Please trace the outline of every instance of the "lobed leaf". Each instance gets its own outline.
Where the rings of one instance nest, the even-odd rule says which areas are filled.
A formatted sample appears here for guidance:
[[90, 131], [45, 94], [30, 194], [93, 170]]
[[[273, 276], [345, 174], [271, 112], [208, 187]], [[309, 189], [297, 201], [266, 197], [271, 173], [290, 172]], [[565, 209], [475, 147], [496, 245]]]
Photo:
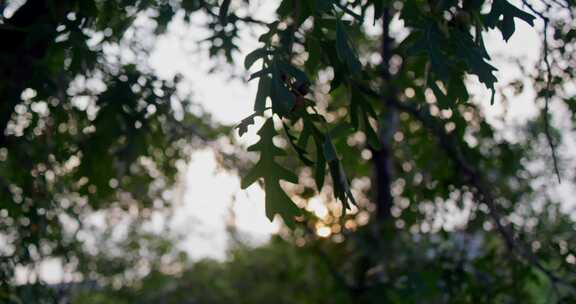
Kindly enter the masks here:
[[263, 125], [258, 133], [260, 140], [255, 144], [249, 147], [247, 151], [253, 151], [260, 152], [260, 159], [248, 173], [244, 177], [240, 183], [243, 190], [261, 178], [264, 180], [265, 196], [266, 214], [271, 222], [276, 214], [280, 215], [288, 225], [293, 225], [293, 217], [299, 214], [299, 209], [288, 196], [280, 186], [280, 180], [284, 180], [293, 183], [298, 183], [298, 177], [291, 171], [283, 167], [276, 162], [275, 158], [286, 154], [285, 151], [275, 146], [272, 139], [277, 135], [273, 122], [273, 118], [269, 118]]

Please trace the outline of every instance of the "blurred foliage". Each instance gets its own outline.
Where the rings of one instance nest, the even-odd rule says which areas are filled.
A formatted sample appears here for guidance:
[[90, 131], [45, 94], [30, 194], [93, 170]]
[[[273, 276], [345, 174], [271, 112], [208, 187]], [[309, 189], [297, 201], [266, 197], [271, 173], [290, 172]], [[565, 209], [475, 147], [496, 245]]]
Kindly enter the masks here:
[[[342, 280], [356, 301], [384, 299], [393, 302], [512, 302], [527, 298], [543, 302], [569, 302], [576, 299], [573, 247], [574, 211], [566, 197], [557, 198], [553, 178], [569, 182], [572, 192], [574, 176], [567, 168], [573, 166], [568, 154], [559, 153], [563, 144], [570, 146], [573, 124], [553, 115], [551, 109], [564, 109], [561, 100], [573, 108], [572, 71], [575, 62], [564, 50], [573, 48], [570, 36], [573, 29], [575, 5], [569, 1], [417, 1], [308, 1], [281, 1], [277, 11], [279, 22], [269, 24], [267, 32], [260, 36], [261, 47], [246, 56], [245, 68], [261, 63], [250, 78], [260, 80], [254, 106], [255, 114], [240, 124], [241, 135], [255, 121], [254, 116], [270, 117], [258, 133], [262, 142], [271, 142], [276, 133], [264, 132], [271, 120], [282, 122], [292, 155], [285, 156], [259, 149], [261, 161], [272, 159], [289, 169], [299, 163], [300, 182], [296, 187], [268, 188], [267, 181], [277, 176], [280, 168], [261, 173], [260, 161], [243, 180], [252, 184], [255, 170], [263, 177], [267, 197], [279, 197], [283, 191], [294, 193], [292, 203], [313, 213], [296, 215], [285, 206], [286, 200], [267, 200], [267, 211], [277, 213], [287, 224], [295, 220], [307, 228], [288, 231], [296, 244], [309, 242], [305, 236], [335, 237], [335, 241], [344, 242], [353, 253], [337, 264], [335, 273], [353, 276]], [[532, 67], [518, 61], [521, 77], [497, 88], [498, 67], [485, 44], [485, 32], [496, 28], [507, 43], [513, 35], [519, 22], [538, 27], [542, 41], [540, 60]], [[488, 121], [483, 106], [501, 100], [506, 110], [507, 88], [512, 88], [521, 95], [528, 76], [533, 82], [534, 102], [524, 101], [538, 112], [520, 124], [512, 125], [503, 117]], [[432, 243], [425, 243], [428, 237], [445, 246], [450, 246], [458, 232], [469, 238], [480, 237], [483, 251], [468, 265], [449, 254], [444, 265], [427, 265], [425, 254], [432, 254], [431, 264], [439, 263]], [[468, 90], [479, 82], [492, 92], [489, 100], [475, 100]], [[444, 269], [433, 266], [445, 267], [456, 273], [454, 281], [441, 279]], [[555, 238], [543, 237], [542, 232], [551, 228], [562, 236]], [[410, 241], [425, 244], [410, 254]], [[315, 195], [320, 195], [328, 204], [318, 208]], [[469, 271], [474, 274], [469, 282], [457, 271]], [[330, 176], [331, 186], [324, 185], [325, 172]], [[421, 264], [412, 276], [410, 268]], [[383, 27], [366, 29], [373, 23]]]
[[[490, 303], [570, 303], [576, 301], [576, 247], [574, 214], [567, 195], [559, 196], [555, 177], [574, 192], [573, 162], [569, 155], [574, 126], [574, 1], [486, 1], [389, 1], [285, 0], [277, 2], [276, 21], [268, 23], [251, 14], [251, 1], [153, 1], [119, 0], [15, 1], [6, 2], [13, 15], [5, 14], [0, 29], [6, 42], [0, 46], [0, 93], [4, 101], [0, 106], [0, 229], [3, 245], [0, 249], [0, 300], [7, 303], [54, 302], [69, 296], [77, 303]], [[280, 215], [287, 225], [269, 244], [254, 248], [237, 243], [226, 261], [189, 261], [168, 229], [153, 234], [142, 227], [153, 214], [168, 211], [173, 197], [169, 191], [192, 148], [206, 145], [232, 130], [216, 123], [177, 88], [182, 79], [160, 80], [145, 63], [155, 39], [176, 17], [191, 22], [197, 15], [210, 34], [200, 44], [212, 59], [234, 65], [242, 30], [262, 29], [261, 46], [245, 57], [244, 65], [258, 85], [253, 114], [238, 124], [239, 135], [253, 131], [252, 125], [265, 119], [259, 130], [260, 142], [247, 149], [260, 157], [252, 169], [246, 167], [241, 155], [220, 154], [224, 167], [238, 169], [244, 177], [242, 188], [263, 180], [268, 218]], [[519, 21], [535, 27], [542, 37], [541, 59], [534, 67], [518, 61], [521, 76], [499, 85], [497, 66], [485, 46], [485, 33], [496, 28], [505, 42], [511, 39]], [[78, 276], [68, 285], [45, 287], [41, 283], [15, 284], [15, 266], [34, 266], [56, 256]], [[539, 112], [512, 126], [505, 118], [487, 119], [484, 106], [499, 101], [506, 108], [506, 99], [533, 90], [534, 96], [523, 101]], [[492, 92], [490, 98], [478, 100], [468, 90], [479, 82]], [[108, 230], [97, 233], [89, 222], [104, 217]], [[114, 237], [118, 226], [127, 227], [121, 238]], [[559, 112], [570, 113], [571, 122], [562, 121]], [[394, 24], [403, 25], [398, 33], [391, 30]]]
[[552, 288], [544, 277], [526, 267], [497, 257], [503, 253], [497, 236], [488, 232], [478, 232], [471, 234], [466, 232], [431, 234], [417, 234], [399, 229], [386, 236], [386, 264], [369, 270], [366, 274], [369, 280], [378, 280], [363, 290], [353, 289], [349, 284], [355, 280], [357, 263], [369, 252], [376, 254], [376, 243], [368, 243], [369, 226], [356, 231], [343, 242], [319, 237], [313, 233], [305, 234], [306, 242], [297, 241], [303, 236], [274, 237], [268, 244], [253, 248], [241, 245], [232, 248], [226, 261], [204, 260], [197, 261], [176, 274], [166, 272], [152, 271], [143, 279], [120, 288], [72, 289], [73, 303], [310, 303], [514, 303], [519, 298], [524, 303], [548, 303], [554, 300]]
[[199, 105], [193, 103], [187, 93], [179, 90], [181, 75], [168, 80], [158, 78], [146, 63], [157, 35], [163, 34], [178, 10], [184, 10], [187, 16], [202, 9], [208, 9], [214, 5], [197, 1], [170, 3], [166, 1], [54, 1], [2, 1], [0, 27], [3, 39], [0, 51], [1, 96], [0, 119], [0, 230], [1, 237], [0, 302], [13, 301], [15, 266], [26, 267], [33, 273], [39, 262], [49, 258], [62, 258], [63, 264], [80, 270], [90, 279], [92, 272], [103, 272], [101, 267], [88, 267], [81, 257], [89, 248], [93, 218], [102, 219], [109, 226], [122, 225], [120, 218], [131, 216], [135, 223], [144, 221], [156, 212], [163, 212], [175, 199], [170, 190], [194, 147], [204, 147], [217, 138], [229, 135], [231, 128], [216, 123]]
[[194, 263], [192, 267], [172, 276], [159, 272], [152, 272], [138, 283], [137, 287], [132, 289], [104, 290], [97, 292], [80, 293], [75, 296], [78, 303], [198, 303], [346, 303], [347, 296], [344, 290], [339, 290], [337, 284], [330, 276], [327, 268], [323, 266], [318, 257], [283, 240], [276, 238], [263, 247], [253, 248], [239, 247], [231, 251], [226, 262], [205, 259]]

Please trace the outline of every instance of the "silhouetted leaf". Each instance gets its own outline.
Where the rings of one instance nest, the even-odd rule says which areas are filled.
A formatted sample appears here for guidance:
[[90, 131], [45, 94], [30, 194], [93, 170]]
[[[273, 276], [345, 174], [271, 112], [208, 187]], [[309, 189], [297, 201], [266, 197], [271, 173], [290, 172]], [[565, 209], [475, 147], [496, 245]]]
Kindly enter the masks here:
[[524, 11], [519, 9], [505, 0], [494, 0], [490, 12], [485, 17], [485, 23], [488, 27], [493, 28], [496, 26], [501, 30], [503, 38], [508, 41], [513, 34], [515, 30], [514, 18], [518, 18], [533, 26], [535, 18], [534, 16]]
[[362, 66], [354, 49], [350, 46], [350, 41], [345, 31], [343, 23], [338, 19], [336, 29], [336, 49], [338, 57], [341, 61], [345, 63], [353, 74], [361, 73]]
[[273, 137], [277, 135], [274, 126], [272, 118], [269, 118], [258, 132], [260, 139], [257, 143], [249, 147], [247, 151], [255, 151], [260, 152], [260, 159], [243, 178], [241, 184], [243, 190], [261, 178], [264, 178], [264, 183], [266, 207], [266, 214], [269, 220], [273, 220], [275, 214], [280, 214], [287, 224], [293, 225], [293, 217], [299, 214], [299, 209], [292, 201], [280, 186], [280, 180], [285, 180], [292, 183], [298, 183], [298, 177], [292, 172], [279, 165], [274, 159], [278, 156], [282, 156], [286, 154], [283, 150], [275, 146], [273, 142]]
[[244, 66], [246, 70], [249, 70], [251, 67], [257, 60], [262, 58], [269, 54], [269, 51], [264, 48], [260, 48], [255, 50], [251, 52], [245, 57]]

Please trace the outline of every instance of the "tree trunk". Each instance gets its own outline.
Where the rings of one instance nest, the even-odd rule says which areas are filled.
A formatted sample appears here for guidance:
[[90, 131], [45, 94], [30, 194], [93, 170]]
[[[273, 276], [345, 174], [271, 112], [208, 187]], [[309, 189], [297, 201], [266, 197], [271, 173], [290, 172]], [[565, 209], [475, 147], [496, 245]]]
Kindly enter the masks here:
[[389, 64], [392, 56], [392, 48], [393, 41], [390, 35], [390, 25], [392, 17], [391, 9], [385, 6], [383, 9], [382, 26], [383, 29], [381, 47], [381, 54], [382, 62], [381, 69], [382, 95], [386, 96], [383, 101], [385, 114], [381, 122], [380, 139], [382, 146], [380, 150], [373, 151], [374, 177], [375, 183], [376, 219], [378, 226], [388, 221], [390, 217], [390, 211], [393, 204], [393, 199], [391, 191], [391, 186], [393, 175], [393, 153], [392, 149], [393, 141], [393, 136], [396, 131], [398, 116], [394, 108], [390, 107], [391, 98], [396, 98], [395, 91], [391, 83], [391, 77]]
[[393, 138], [398, 122], [398, 115], [396, 110], [390, 106], [396, 96], [395, 90], [391, 84], [391, 76], [389, 64], [392, 56], [393, 40], [390, 36], [390, 25], [392, 17], [392, 10], [386, 5], [383, 9], [383, 30], [381, 46], [381, 52], [382, 62], [380, 76], [383, 96], [387, 96], [382, 99], [384, 115], [380, 123], [379, 137], [381, 144], [381, 149], [372, 151], [374, 168], [373, 189], [376, 208], [375, 215], [371, 223], [371, 232], [368, 236], [371, 248], [362, 253], [356, 262], [354, 275], [355, 287], [352, 297], [355, 302], [361, 302], [370, 286], [370, 281], [374, 278], [369, 278], [368, 274], [373, 267], [381, 265], [387, 253], [387, 240], [383, 240], [383, 232], [391, 226], [391, 209], [393, 202], [391, 187], [393, 176]]

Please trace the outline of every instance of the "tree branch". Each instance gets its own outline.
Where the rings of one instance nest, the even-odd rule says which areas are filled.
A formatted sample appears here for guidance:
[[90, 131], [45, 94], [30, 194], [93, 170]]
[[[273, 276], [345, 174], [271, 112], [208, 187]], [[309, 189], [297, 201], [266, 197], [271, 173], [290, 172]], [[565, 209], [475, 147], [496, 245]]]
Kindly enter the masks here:
[[[481, 172], [477, 168], [470, 164], [461, 152], [456, 139], [452, 134], [446, 132], [442, 126], [429, 114], [424, 111], [417, 106], [393, 100], [390, 105], [401, 111], [409, 114], [414, 118], [422, 123], [438, 140], [441, 147], [456, 166], [456, 170], [461, 173], [466, 177], [465, 182], [474, 190], [473, 194], [479, 202], [484, 203], [488, 208], [490, 217], [494, 223], [498, 232], [501, 236], [510, 252], [520, 257], [534, 267], [539, 270], [549, 279], [552, 284], [559, 284], [570, 288], [576, 294], [576, 288], [566, 281], [556, 275], [542, 264], [537, 256], [533, 253], [529, 247], [515, 237], [513, 227], [509, 224], [503, 223], [503, 218], [493, 194], [497, 187], [489, 183]], [[365, 86], [359, 85], [356, 86], [366, 94], [373, 97], [381, 97], [378, 93]]]
[[522, 3], [542, 20], [544, 24], [543, 29], [543, 59], [546, 69], [545, 105], [543, 110], [544, 120], [544, 132], [551, 151], [554, 169], [559, 183], [561, 183], [561, 177], [558, 164], [558, 159], [555, 145], [551, 134], [549, 118], [550, 117], [549, 110], [549, 106], [551, 97], [552, 83], [552, 74], [551, 65], [549, 59], [549, 45], [548, 36], [549, 18], [547, 17], [541, 12], [537, 10], [526, 0], [522, 0]]

